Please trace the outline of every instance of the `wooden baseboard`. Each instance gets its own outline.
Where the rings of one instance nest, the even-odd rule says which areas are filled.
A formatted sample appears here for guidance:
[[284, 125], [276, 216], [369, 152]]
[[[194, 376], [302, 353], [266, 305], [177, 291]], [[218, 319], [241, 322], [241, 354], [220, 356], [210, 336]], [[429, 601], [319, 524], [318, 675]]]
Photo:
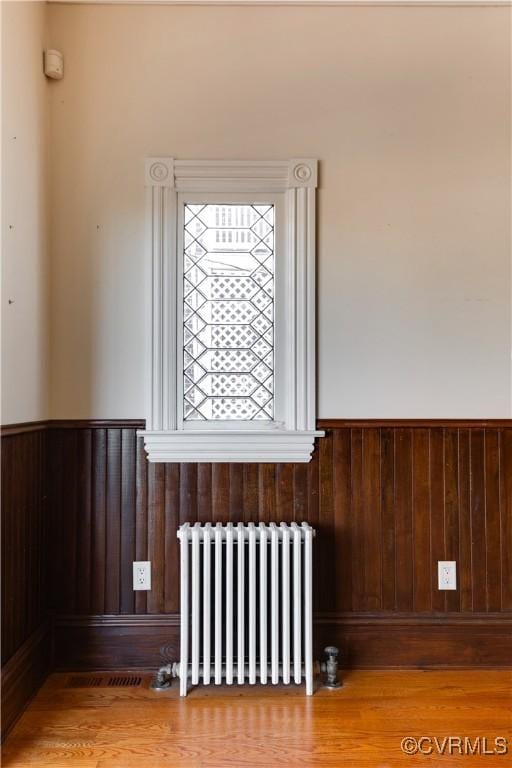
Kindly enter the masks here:
[[44, 623], [29, 637], [2, 668], [1, 715], [1, 737], [3, 742], [5, 737], [25, 708], [28, 702], [37, 691], [50, 671], [51, 659], [50, 634], [48, 624]]
[[56, 670], [118, 669], [134, 668], [141, 669], [155, 669], [167, 662], [179, 659], [179, 614], [167, 615], [123, 615], [57, 616], [54, 622], [54, 662]]
[[351, 668], [454, 668], [512, 667], [512, 614], [476, 614], [395, 614], [388, 616], [384, 614], [348, 614], [317, 616], [315, 624], [315, 646], [319, 651], [327, 645], [334, 644], [340, 648], [344, 666]]
[[[415, 614], [324, 614], [315, 616], [315, 657], [321, 659], [323, 648], [329, 644], [337, 645], [343, 653], [343, 666], [350, 668], [437, 668], [460, 667], [468, 668], [512, 666], [512, 615], [494, 614], [430, 614], [422, 616]], [[60, 616], [55, 619], [56, 667], [63, 670], [133, 668], [152, 669], [179, 658], [179, 614], [164, 615], [76, 616]]]

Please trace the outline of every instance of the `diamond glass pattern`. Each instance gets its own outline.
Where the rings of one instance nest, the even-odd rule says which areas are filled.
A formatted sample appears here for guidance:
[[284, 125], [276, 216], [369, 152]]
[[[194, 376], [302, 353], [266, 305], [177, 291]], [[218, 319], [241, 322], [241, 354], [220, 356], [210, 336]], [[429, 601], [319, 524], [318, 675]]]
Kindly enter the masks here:
[[273, 420], [274, 274], [274, 205], [186, 204], [184, 214], [184, 273], [183, 284], [184, 306], [184, 421], [225, 420]]

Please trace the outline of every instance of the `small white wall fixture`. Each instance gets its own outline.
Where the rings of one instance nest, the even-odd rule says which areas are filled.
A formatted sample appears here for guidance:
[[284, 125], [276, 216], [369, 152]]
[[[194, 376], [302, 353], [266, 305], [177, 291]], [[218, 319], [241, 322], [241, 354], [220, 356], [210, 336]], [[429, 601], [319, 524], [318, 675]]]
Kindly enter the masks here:
[[[303, 158], [284, 161], [193, 161], [151, 156], [145, 162], [145, 181], [147, 193], [147, 403], [146, 428], [142, 432], [149, 462], [307, 462], [311, 459], [315, 438], [324, 434], [316, 429], [315, 360], [315, 199], [317, 183], [317, 160]], [[273, 326], [273, 402], [271, 413], [252, 419], [190, 417], [191, 408], [186, 398], [188, 381], [184, 371], [184, 281], [185, 258], [184, 226], [188, 213], [211, 205], [218, 206], [237, 206], [261, 211], [269, 207], [275, 220]]]

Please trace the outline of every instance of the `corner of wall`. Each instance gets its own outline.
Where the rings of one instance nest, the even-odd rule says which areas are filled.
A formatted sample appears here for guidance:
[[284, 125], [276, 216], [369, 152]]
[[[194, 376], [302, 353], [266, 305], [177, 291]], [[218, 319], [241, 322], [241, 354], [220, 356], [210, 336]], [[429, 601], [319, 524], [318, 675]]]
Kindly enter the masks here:
[[43, 53], [47, 39], [47, 4], [43, 2], [2, 2], [2, 217], [3, 221], [2, 242], [2, 423], [46, 420], [49, 413], [49, 247], [48, 206], [49, 161], [48, 156], [49, 134], [48, 84], [43, 73]]

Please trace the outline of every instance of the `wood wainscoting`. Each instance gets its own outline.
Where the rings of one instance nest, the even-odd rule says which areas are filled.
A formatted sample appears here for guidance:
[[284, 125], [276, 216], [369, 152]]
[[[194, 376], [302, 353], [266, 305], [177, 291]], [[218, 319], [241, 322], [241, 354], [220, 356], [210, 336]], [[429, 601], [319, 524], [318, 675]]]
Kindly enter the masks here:
[[2, 466], [1, 489], [2, 511], [2, 727], [3, 734], [11, 727], [27, 701], [44, 679], [50, 667], [50, 658], [47, 627], [46, 552], [46, 445], [47, 432], [45, 424], [38, 423], [2, 430]]
[[[497, 666], [511, 663], [512, 588], [512, 422], [370, 422], [324, 421], [319, 424], [327, 430], [309, 464], [148, 464], [134, 423], [56, 423], [49, 432], [49, 503], [51, 527], [50, 592], [56, 619], [56, 660], [58, 667], [152, 666], [177, 655], [179, 588], [177, 526], [186, 521], [308, 521], [317, 529], [315, 567], [316, 652], [332, 641], [343, 648], [347, 664], [354, 666]], [[453, 592], [437, 591], [437, 560], [457, 560], [459, 588]], [[152, 561], [152, 591], [132, 592], [132, 560]]]
[[[185, 521], [309, 521], [317, 530], [315, 545], [315, 632], [316, 654], [329, 642], [340, 645], [349, 666], [499, 666], [511, 664], [512, 590], [512, 421], [323, 421], [318, 425], [326, 430], [309, 464], [148, 464], [137, 431], [143, 420], [53, 422], [11, 427], [3, 431], [2, 483], [3, 505], [3, 663], [28, 653], [33, 661], [33, 689], [43, 673], [38, 660], [47, 640], [35, 635], [49, 616], [55, 650], [53, 665], [58, 668], [149, 668], [177, 655], [179, 593], [177, 526]], [[437, 591], [437, 560], [457, 560], [458, 589], [451, 593]], [[132, 592], [132, 560], [152, 561], [152, 591]]]

